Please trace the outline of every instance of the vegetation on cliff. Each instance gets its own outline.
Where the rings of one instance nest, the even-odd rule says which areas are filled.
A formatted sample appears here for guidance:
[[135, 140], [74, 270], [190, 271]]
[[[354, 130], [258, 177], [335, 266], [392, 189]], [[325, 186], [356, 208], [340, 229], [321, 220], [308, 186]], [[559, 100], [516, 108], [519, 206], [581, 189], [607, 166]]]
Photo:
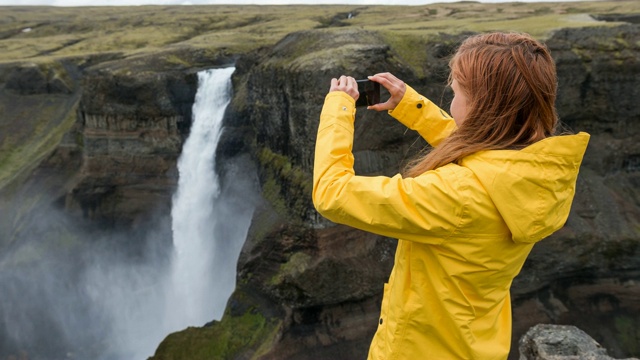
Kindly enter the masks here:
[[[273, 45], [289, 33], [306, 29], [351, 26], [380, 32], [402, 41], [410, 40], [416, 48], [425, 37], [442, 32], [454, 34], [466, 31], [509, 30], [525, 31], [540, 37], [547, 37], [553, 29], [589, 26], [612, 26], [616, 23], [599, 23], [589, 15], [626, 14], [637, 11], [637, 2], [630, 0], [617, 1], [599, 1], [543, 3], [503, 3], [499, 4], [467, 2], [410, 6], [365, 6], [349, 5], [313, 6], [309, 5], [287, 6], [165, 6], [64, 8], [56, 7], [3, 7], [0, 16], [0, 62], [29, 61], [39, 62], [61, 57], [83, 57], [100, 53], [115, 53], [125, 57], [178, 49], [182, 46], [199, 48], [206, 52], [215, 49], [231, 54], [241, 54], [262, 46]], [[189, 66], [180, 56], [169, 53], [162, 55], [167, 62]], [[413, 50], [399, 45], [398, 50], [408, 55]]]
[[278, 319], [268, 319], [255, 309], [248, 309], [243, 313], [234, 315], [227, 311], [219, 322], [214, 322], [201, 328], [189, 328], [168, 336], [159, 346], [154, 356], [149, 360], [180, 360], [184, 359], [195, 360], [226, 359], [238, 358], [244, 355], [246, 359], [258, 359], [263, 352], [260, 346], [265, 346], [274, 340], [275, 334], [279, 327]]

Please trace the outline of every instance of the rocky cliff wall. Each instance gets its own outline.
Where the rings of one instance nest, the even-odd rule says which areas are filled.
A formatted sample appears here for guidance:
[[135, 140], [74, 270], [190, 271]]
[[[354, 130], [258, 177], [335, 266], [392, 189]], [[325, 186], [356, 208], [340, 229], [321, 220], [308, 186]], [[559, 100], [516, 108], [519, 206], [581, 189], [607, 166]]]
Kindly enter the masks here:
[[154, 211], [166, 211], [170, 205], [170, 195], [177, 179], [175, 164], [191, 122], [191, 106], [194, 100], [197, 81], [195, 74], [176, 71], [138, 73], [113, 70], [114, 65], [108, 63], [88, 70], [83, 79], [83, 94], [78, 111], [79, 118], [82, 123], [83, 163], [77, 182], [67, 201], [67, 207], [79, 209], [84, 216], [94, 220], [113, 221], [126, 224]]
[[82, 84], [83, 91], [77, 116], [82, 125], [83, 161], [76, 183], [66, 199], [66, 208], [80, 212], [85, 218], [114, 224], [125, 228], [147, 222], [152, 214], [167, 214], [170, 208], [170, 201], [177, 179], [176, 162], [191, 124], [191, 113], [197, 87], [197, 72], [204, 67], [228, 66], [233, 63], [233, 58], [217, 52], [209, 53], [198, 49], [180, 48], [156, 54], [113, 59], [88, 67], [83, 71]]
[[[443, 35], [425, 46], [430, 54], [424, 77], [419, 76], [375, 33], [352, 29], [320, 30], [291, 34], [275, 46], [240, 58], [234, 80], [237, 91], [228, 120], [227, 140], [235, 152], [250, 149], [259, 164], [265, 207], [256, 217], [239, 263], [239, 288], [230, 301], [230, 319], [252, 306], [273, 317], [273, 333], [265, 341], [271, 344], [259, 359], [357, 358], [365, 355], [375, 326], [382, 287], [393, 261], [394, 241], [335, 226], [318, 217], [310, 204], [311, 163], [319, 112], [331, 78], [346, 73], [360, 78], [379, 71], [391, 71], [447, 109], [450, 93], [444, 88], [447, 56], [461, 38]], [[638, 154], [640, 108], [634, 105], [640, 88], [640, 34], [638, 26], [631, 25], [604, 29], [559, 30], [547, 42], [558, 65], [559, 83], [558, 110], [562, 121], [573, 131], [588, 131], [593, 135], [581, 173], [573, 209], [565, 228], [536, 246], [522, 272], [513, 285], [514, 315], [514, 353], [517, 339], [531, 326], [540, 322], [573, 323], [584, 328], [620, 356], [634, 348], [637, 337], [640, 262], [639, 233], [640, 206]], [[358, 110], [354, 146], [357, 174], [395, 174], [403, 163], [424, 146], [422, 140], [387, 116]], [[237, 147], [239, 137], [249, 146]]]

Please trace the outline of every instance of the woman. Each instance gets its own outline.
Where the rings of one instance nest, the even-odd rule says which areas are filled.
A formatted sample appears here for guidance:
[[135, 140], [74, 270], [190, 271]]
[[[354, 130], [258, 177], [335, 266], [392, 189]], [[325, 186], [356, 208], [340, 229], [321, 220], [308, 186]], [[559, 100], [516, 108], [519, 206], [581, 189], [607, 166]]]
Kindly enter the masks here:
[[390, 100], [367, 108], [378, 111], [388, 110], [390, 115], [420, 134], [433, 146], [433, 150], [414, 162], [404, 175], [368, 177], [354, 175], [352, 150], [357, 86], [353, 78], [344, 76], [333, 80], [321, 114], [315, 153], [313, 200], [317, 210], [329, 220], [398, 239], [394, 267], [384, 290], [379, 326], [369, 350], [369, 359], [504, 359], [508, 356], [511, 338], [510, 286], [534, 244], [561, 228], [567, 219], [574, 194], [579, 167], [589, 139], [589, 134], [555, 136], [557, 117], [554, 107], [557, 83], [554, 63], [546, 47], [526, 34], [492, 33], [470, 37], [462, 43], [450, 62], [450, 84], [455, 94], [450, 109], [453, 118], [391, 74], [385, 73], [369, 77], [389, 90]]

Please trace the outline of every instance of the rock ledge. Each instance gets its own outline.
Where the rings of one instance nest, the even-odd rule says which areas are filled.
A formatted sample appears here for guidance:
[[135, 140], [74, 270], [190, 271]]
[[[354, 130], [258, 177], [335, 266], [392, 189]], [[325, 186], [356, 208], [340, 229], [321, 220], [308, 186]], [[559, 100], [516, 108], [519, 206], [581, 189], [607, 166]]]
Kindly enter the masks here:
[[[575, 326], [561, 325], [540, 324], [531, 328], [520, 340], [519, 346], [520, 360], [613, 360], [615, 359], [607, 355], [607, 350], [605, 349], [587, 334]], [[639, 360], [636, 358], [628, 358], [624, 360]]]

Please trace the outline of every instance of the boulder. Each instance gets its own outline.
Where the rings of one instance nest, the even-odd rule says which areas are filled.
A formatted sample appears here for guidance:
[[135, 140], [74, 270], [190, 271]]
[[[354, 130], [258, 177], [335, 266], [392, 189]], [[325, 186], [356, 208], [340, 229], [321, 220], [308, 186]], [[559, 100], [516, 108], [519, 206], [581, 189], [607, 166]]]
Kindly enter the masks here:
[[[531, 328], [520, 340], [519, 344], [520, 360], [613, 360], [615, 359], [607, 355], [607, 351], [598, 343], [583, 331], [574, 326], [564, 325], [539, 324]], [[625, 360], [639, 360], [636, 358], [628, 358]]]

